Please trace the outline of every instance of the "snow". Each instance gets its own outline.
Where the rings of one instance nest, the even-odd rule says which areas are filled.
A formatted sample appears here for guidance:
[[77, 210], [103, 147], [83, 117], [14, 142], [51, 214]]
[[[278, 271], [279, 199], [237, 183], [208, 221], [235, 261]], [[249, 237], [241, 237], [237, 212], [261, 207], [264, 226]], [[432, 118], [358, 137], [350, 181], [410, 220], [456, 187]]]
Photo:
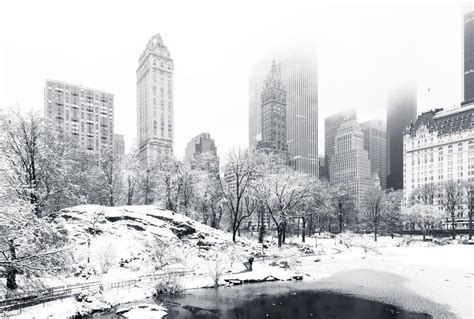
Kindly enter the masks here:
[[[301, 238], [290, 238], [281, 250], [274, 243], [264, 252], [268, 257], [264, 260], [257, 258], [253, 264], [253, 271], [247, 273], [242, 263], [251, 255], [262, 252], [261, 245], [252, 240], [241, 238], [234, 246], [231, 242], [231, 235], [199, 223], [184, 216], [150, 206], [106, 207], [88, 205], [73, 207], [62, 211], [60, 215], [67, 223], [67, 228], [76, 245], [73, 253], [76, 265], [87, 265], [86, 257], [90, 256], [90, 265], [96, 270], [96, 274], [84, 277], [41, 278], [43, 285], [50, 286], [97, 281], [101, 281], [106, 288], [100, 296], [110, 306], [151, 297], [154, 283], [145, 282], [125, 288], [109, 289], [106, 285], [117, 281], [134, 279], [158, 271], [149, 257], [156, 237], [172, 242], [174, 247], [166, 254], [176, 256], [181, 260], [158, 270], [194, 270], [193, 274], [180, 277], [183, 288], [190, 289], [213, 286], [216, 268], [223, 269], [218, 284], [229, 285], [228, 281], [263, 281], [272, 279], [289, 280], [301, 275], [304, 281], [333, 278], [341, 281], [340, 286], [348, 285], [344, 273], [354, 274], [350, 281], [353, 285], [370, 284], [377, 287], [371, 292], [365, 292], [367, 298], [377, 298], [376, 291], [388, 288], [383, 285], [384, 280], [375, 280], [375, 276], [383, 277], [386, 272], [400, 277], [400, 292], [405, 289], [439, 304], [449, 306], [452, 312], [463, 318], [472, 318], [472, 293], [474, 245], [460, 245], [455, 242], [442, 246], [409, 237], [379, 237], [375, 243], [372, 235], [357, 235], [348, 233], [332, 238], [325, 236], [318, 238], [307, 237], [307, 244], [301, 245]], [[64, 318], [73, 315], [83, 305], [72, 298], [60, 300], [25, 308], [11, 313], [14, 318]], [[112, 267], [106, 274], [102, 274], [96, 256], [109, 243], [116, 254]], [[129, 310], [129, 318], [146, 318], [162, 311], [139, 307]], [[358, 271], [371, 271], [374, 276], [367, 276]], [[119, 264], [120, 258], [128, 261], [122, 268]], [[310, 257], [301, 251], [313, 251]], [[289, 269], [279, 266], [289, 264]]]

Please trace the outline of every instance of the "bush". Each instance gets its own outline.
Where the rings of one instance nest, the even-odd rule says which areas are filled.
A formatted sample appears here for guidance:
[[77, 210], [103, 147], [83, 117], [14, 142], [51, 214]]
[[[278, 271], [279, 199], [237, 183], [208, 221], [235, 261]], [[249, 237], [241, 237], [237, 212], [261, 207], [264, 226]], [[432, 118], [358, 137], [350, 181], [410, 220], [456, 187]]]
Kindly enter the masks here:
[[173, 276], [166, 276], [168, 277], [161, 278], [157, 283], [155, 286], [153, 294], [154, 297], [157, 297], [161, 295], [178, 295], [183, 293], [184, 289], [181, 283], [178, 278], [179, 277]]

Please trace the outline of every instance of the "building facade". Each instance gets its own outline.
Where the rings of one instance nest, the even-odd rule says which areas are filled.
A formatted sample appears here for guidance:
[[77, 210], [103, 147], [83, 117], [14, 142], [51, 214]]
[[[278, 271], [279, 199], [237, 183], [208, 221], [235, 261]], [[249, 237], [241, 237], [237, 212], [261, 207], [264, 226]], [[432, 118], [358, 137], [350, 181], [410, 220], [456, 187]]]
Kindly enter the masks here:
[[217, 157], [217, 150], [214, 139], [212, 139], [209, 133], [202, 133], [196, 136], [197, 137], [192, 138], [190, 142], [189, 141], [185, 150], [185, 160], [192, 161], [195, 157], [204, 153], [210, 153]]
[[265, 80], [263, 90], [261, 96], [261, 135], [262, 139], [257, 144], [257, 148], [280, 152], [284, 154], [288, 152], [287, 139], [287, 129], [286, 120], [287, 116], [286, 107], [286, 93], [281, 80], [280, 68], [276, 65], [275, 61], [273, 61], [270, 72]]
[[325, 175], [330, 179], [330, 165], [331, 159], [335, 152], [336, 136], [338, 130], [341, 124], [350, 121], [357, 120], [357, 116], [355, 110], [351, 110], [343, 111], [325, 118], [325, 153], [324, 158], [325, 162], [324, 166], [326, 171], [325, 170]]
[[386, 190], [387, 184], [387, 140], [386, 125], [384, 121], [380, 119], [374, 119], [361, 123], [360, 125], [364, 134], [364, 148], [368, 151], [368, 155], [371, 162], [371, 173], [377, 175], [379, 179], [381, 188]]
[[464, 101], [467, 103], [474, 102], [474, 10], [464, 15]]
[[114, 127], [114, 95], [106, 92], [60, 81], [47, 80], [44, 89], [44, 116], [46, 125], [60, 136], [70, 138], [73, 143], [80, 148], [88, 151], [97, 155], [103, 154], [104, 152], [113, 151]]
[[160, 33], [151, 38], [139, 59], [139, 64], [137, 72], [137, 144], [140, 161], [144, 163], [162, 153], [173, 154], [174, 128], [173, 95], [173, 61], [167, 48], [164, 44], [160, 35]]
[[114, 134], [114, 154], [119, 157], [121, 157], [125, 155], [125, 142], [124, 135], [120, 134]]
[[[450, 110], [444, 111], [440, 109], [422, 113], [413, 124], [405, 130], [403, 146], [404, 154], [403, 158], [404, 172], [404, 206], [408, 207], [416, 203], [416, 190], [428, 184], [440, 185], [448, 181], [467, 183], [474, 183], [474, 103]], [[461, 205], [457, 210], [457, 218], [467, 220], [467, 213], [465, 205]], [[438, 205], [438, 209], [444, 210], [441, 204], [442, 196], [437, 195], [433, 204]], [[464, 222], [465, 227], [468, 222]]]
[[[315, 176], [319, 176], [318, 155], [318, 81], [317, 56], [315, 52], [304, 49], [300, 50], [278, 50], [282, 61], [279, 65], [281, 72], [281, 80], [286, 92], [286, 118], [288, 154], [296, 170]], [[263, 139], [262, 133], [262, 113], [260, 97], [263, 89], [261, 84], [267, 76], [268, 71], [267, 66], [271, 59], [265, 56], [250, 70], [249, 83], [249, 146], [254, 147]]]
[[387, 155], [388, 163], [387, 172], [388, 170], [387, 187], [397, 190], [403, 188], [403, 133], [406, 127], [416, 120], [417, 104], [417, 91], [415, 85], [408, 85], [399, 88], [393, 92], [389, 99], [387, 110], [387, 122], [386, 120], [387, 130], [388, 145], [387, 147], [388, 153]]
[[353, 120], [344, 123], [340, 125], [337, 131], [335, 141], [335, 150], [330, 163], [330, 179], [332, 183], [338, 183], [351, 186], [354, 192], [357, 209], [364, 210], [364, 202], [370, 189], [374, 186], [374, 180], [371, 174], [371, 162], [368, 156], [368, 152], [364, 147], [364, 136], [361, 128], [357, 121]]

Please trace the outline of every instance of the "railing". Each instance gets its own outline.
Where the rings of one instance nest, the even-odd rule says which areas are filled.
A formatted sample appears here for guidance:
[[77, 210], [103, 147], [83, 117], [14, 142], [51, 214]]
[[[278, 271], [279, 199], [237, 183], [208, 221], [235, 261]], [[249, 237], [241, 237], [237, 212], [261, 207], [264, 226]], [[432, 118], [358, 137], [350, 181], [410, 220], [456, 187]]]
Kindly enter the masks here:
[[107, 289], [120, 289], [128, 287], [129, 289], [138, 284], [150, 284], [162, 278], [169, 276], [179, 276], [194, 275], [194, 271], [173, 271], [169, 272], [161, 272], [140, 276], [136, 279], [107, 283], [97, 281], [52, 287], [20, 293], [10, 294], [6, 299], [0, 299], [0, 312], [3, 310], [19, 308], [44, 302], [58, 299], [77, 295], [85, 291], [95, 291]]

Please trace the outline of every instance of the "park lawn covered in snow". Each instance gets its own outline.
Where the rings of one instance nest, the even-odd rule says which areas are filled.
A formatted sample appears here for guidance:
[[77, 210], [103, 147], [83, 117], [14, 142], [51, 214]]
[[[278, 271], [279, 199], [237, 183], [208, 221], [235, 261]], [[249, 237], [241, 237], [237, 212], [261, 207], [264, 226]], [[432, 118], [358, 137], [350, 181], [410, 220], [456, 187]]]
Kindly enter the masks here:
[[[74, 243], [71, 275], [58, 278], [42, 278], [42, 285], [53, 286], [94, 281], [100, 281], [104, 284], [133, 279], [147, 274], [178, 269], [195, 271], [192, 275], [180, 278], [185, 289], [214, 286], [216, 273], [220, 274], [218, 284], [227, 285], [234, 280], [241, 281], [290, 280], [297, 276], [305, 280], [317, 280], [334, 276], [339, 273], [364, 269], [368, 270], [389, 272], [407, 279], [399, 285], [401, 290], [408, 289], [437, 303], [450, 305], [453, 312], [464, 318], [472, 318], [473, 246], [461, 245], [454, 243], [442, 246], [406, 237], [380, 237], [376, 243], [371, 235], [344, 234], [336, 237], [306, 238], [307, 244], [301, 245], [301, 238], [290, 238], [280, 250], [274, 241], [267, 242], [269, 247], [263, 251], [267, 257], [255, 260], [252, 272], [246, 272], [243, 263], [252, 255], [262, 255], [262, 246], [254, 240], [239, 237], [236, 245], [231, 242], [231, 234], [214, 229], [181, 215], [150, 206], [105, 207], [88, 205], [69, 208], [61, 212], [60, 217], [64, 221]], [[84, 309], [84, 303], [77, 302], [73, 297], [23, 309], [21, 318], [64, 318]], [[149, 297], [153, 291], [153, 284], [142, 284], [128, 288], [107, 289], [99, 296], [111, 306]], [[157, 267], [156, 254], [156, 238], [171, 244], [162, 251], [164, 264]], [[361, 285], [370, 278], [356, 278], [351, 278], [352, 285]], [[105, 260], [111, 265], [103, 273]]]

